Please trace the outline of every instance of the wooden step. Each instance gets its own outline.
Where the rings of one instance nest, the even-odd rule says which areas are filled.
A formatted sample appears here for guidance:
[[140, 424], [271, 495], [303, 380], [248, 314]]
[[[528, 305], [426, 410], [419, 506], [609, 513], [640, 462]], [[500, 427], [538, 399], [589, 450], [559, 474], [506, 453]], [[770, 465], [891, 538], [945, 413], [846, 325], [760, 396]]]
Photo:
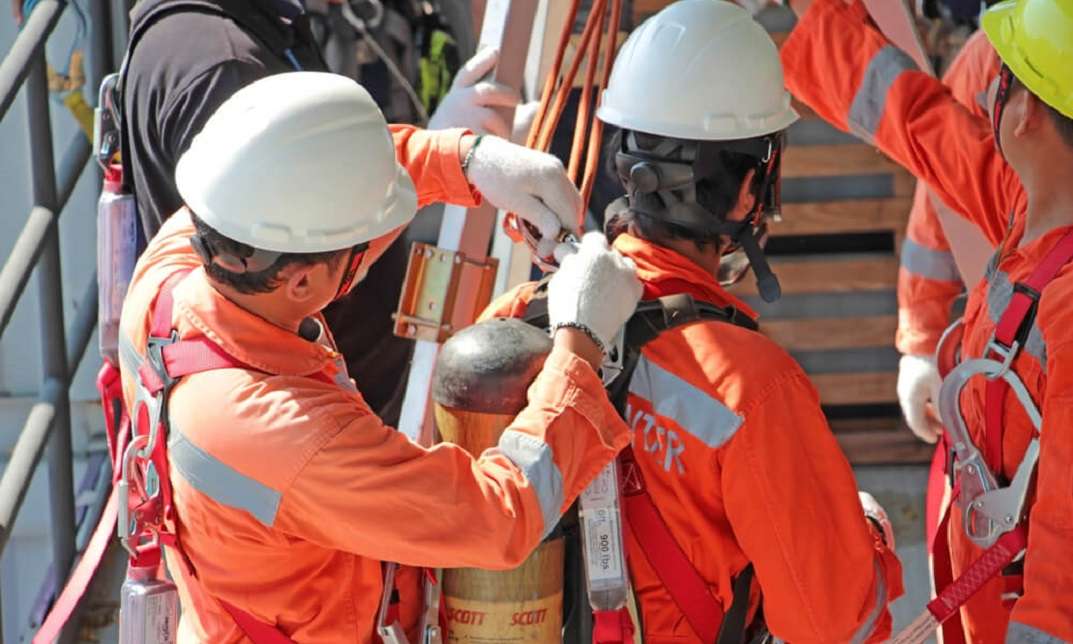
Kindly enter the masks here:
[[904, 231], [913, 200], [905, 197], [858, 199], [804, 203], [783, 203], [783, 221], [773, 224], [770, 229], [773, 236], [873, 232], [882, 231]]
[[[877, 255], [872, 256], [850, 255], [818, 255], [803, 259], [786, 259], [772, 258], [771, 265], [780, 282], [783, 294], [838, 293], [857, 291], [893, 290], [897, 286], [898, 260], [892, 255]], [[757, 295], [755, 280], [747, 277], [730, 290], [738, 297]]]
[[874, 316], [870, 317], [827, 318], [807, 318], [787, 320], [761, 320], [761, 331], [782, 347], [789, 351], [812, 351], [853, 348], [888, 347], [893, 340], [897, 324], [897, 316]]
[[862, 372], [852, 373], [814, 374], [809, 377], [818, 390], [822, 403], [826, 405], [859, 405], [889, 403], [897, 400], [896, 390], [897, 372]]

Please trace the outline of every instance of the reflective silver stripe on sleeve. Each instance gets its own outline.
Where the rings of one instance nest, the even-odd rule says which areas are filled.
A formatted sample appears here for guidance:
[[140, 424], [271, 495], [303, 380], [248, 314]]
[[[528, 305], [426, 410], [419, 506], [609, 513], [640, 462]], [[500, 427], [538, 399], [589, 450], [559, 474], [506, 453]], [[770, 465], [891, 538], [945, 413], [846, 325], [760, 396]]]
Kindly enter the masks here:
[[530, 482], [538, 498], [543, 516], [544, 524], [542, 536], [547, 536], [557, 523], [564, 500], [564, 486], [562, 474], [554, 460], [552, 450], [544, 441], [525, 433], [514, 430], [507, 430], [501, 435], [498, 445], [499, 450], [519, 468]]
[[870, 62], [852, 103], [847, 119], [852, 132], [870, 141], [873, 141], [880, 121], [885, 111], [888, 93], [895, 80], [902, 72], [916, 70], [916, 65], [909, 56], [893, 45], [887, 45], [878, 51]]
[[[1007, 273], [996, 268], [988, 279], [987, 305], [989, 318], [994, 324], [998, 324], [1004, 311], [1010, 303], [1013, 293], [1013, 286]], [[1038, 360], [1042, 369], [1046, 371], [1047, 361], [1047, 354], [1046, 345], [1040, 329], [1035, 318], [1025, 340], [1024, 351]]]
[[629, 387], [630, 392], [650, 402], [656, 414], [671, 419], [687, 432], [711, 448], [716, 448], [727, 442], [735, 433], [743, 422], [741, 417], [718, 400], [643, 356], [638, 363]]
[[880, 617], [883, 613], [886, 607], [887, 601], [887, 590], [884, 570], [880, 562], [877, 558], [874, 564], [876, 579], [876, 603], [871, 613], [866, 621], [857, 630], [852, 640], [854, 643], [863, 642], [871, 635]]
[[1009, 622], [1005, 643], [1008, 644], [1069, 644], [1068, 642], [1043, 631], [1035, 627], [1014, 621]]
[[902, 267], [912, 274], [921, 277], [938, 281], [957, 282], [961, 281], [960, 275], [952, 253], [951, 252], [932, 249], [906, 238], [903, 243], [900, 262]]
[[171, 422], [168, 449], [169, 461], [197, 491], [225, 506], [246, 511], [266, 527], [272, 527], [281, 501], [281, 493], [237, 471], [195, 445], [186, 438], [175, 424]]

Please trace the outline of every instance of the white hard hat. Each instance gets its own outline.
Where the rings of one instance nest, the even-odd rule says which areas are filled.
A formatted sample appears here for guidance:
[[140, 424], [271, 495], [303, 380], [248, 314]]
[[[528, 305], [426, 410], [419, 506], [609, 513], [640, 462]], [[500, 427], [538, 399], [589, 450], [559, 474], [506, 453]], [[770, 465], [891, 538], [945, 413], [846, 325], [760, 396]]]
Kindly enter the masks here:
[[636, 28], [619, 51], [597, 115], [602, 121], [626, 129], [673, 138], [715, 141], [753, 138], [781, 131], [799, 118], [785, 89], [779, 53], [770, 37], [745, 9], [723, 0], [682, 0], [671, 4]]
[[416, 213], [417, 195], [407, 171], [397, 163], [393, 140], [381, 111], [365, 89], [350, 79], [334, 74], [314, 72], [295, 72], [271, 76], [255, 82], [235, 93], [213, 114], [176, 166], [177, 187], [187, 207], [210, 227], [233, 240], [261, 249], [280, 252], [309, 253], [339, 250], [367, 242], [409, 222]]

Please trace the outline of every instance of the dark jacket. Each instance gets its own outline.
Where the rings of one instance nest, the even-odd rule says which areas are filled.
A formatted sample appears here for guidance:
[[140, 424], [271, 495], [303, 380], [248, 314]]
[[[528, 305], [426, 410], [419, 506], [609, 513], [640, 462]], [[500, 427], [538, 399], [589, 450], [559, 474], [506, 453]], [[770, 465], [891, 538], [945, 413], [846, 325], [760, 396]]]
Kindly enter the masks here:
[[[295, 0], [141, 0], [132, 14], [129, 61], [123, 90], [124, 130], [123, 147], [128, 180], [135, 193], [146, 238], [154, 236], [163, 221], [183, 205], [174, 181], [175, 165], [210, 116], [235, 91], [260, 78], [297, 69], [327, 71], [309, 28], [308, 20]], [[390, 424], [395, 424], [413, 343], [393, 336], [391, 315], [397, 303], [408, 257], [400, 240], [386, 253], [348, 298], [324, 312], [350, 371], [370, 406]]]

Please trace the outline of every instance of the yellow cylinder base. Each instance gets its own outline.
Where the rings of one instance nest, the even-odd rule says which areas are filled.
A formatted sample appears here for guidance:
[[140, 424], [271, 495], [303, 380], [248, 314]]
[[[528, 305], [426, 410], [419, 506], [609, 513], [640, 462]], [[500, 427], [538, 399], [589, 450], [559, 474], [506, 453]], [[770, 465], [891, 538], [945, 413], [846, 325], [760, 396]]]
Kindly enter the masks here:
[[471, 644], [526, 642], [561, 642], [564, 541], [560, 538], [543, 543], [520, 567], [510, 571], [489, 571], [473, 569], [446, 569], [442, 575], [447, 616], [446, 641]]

